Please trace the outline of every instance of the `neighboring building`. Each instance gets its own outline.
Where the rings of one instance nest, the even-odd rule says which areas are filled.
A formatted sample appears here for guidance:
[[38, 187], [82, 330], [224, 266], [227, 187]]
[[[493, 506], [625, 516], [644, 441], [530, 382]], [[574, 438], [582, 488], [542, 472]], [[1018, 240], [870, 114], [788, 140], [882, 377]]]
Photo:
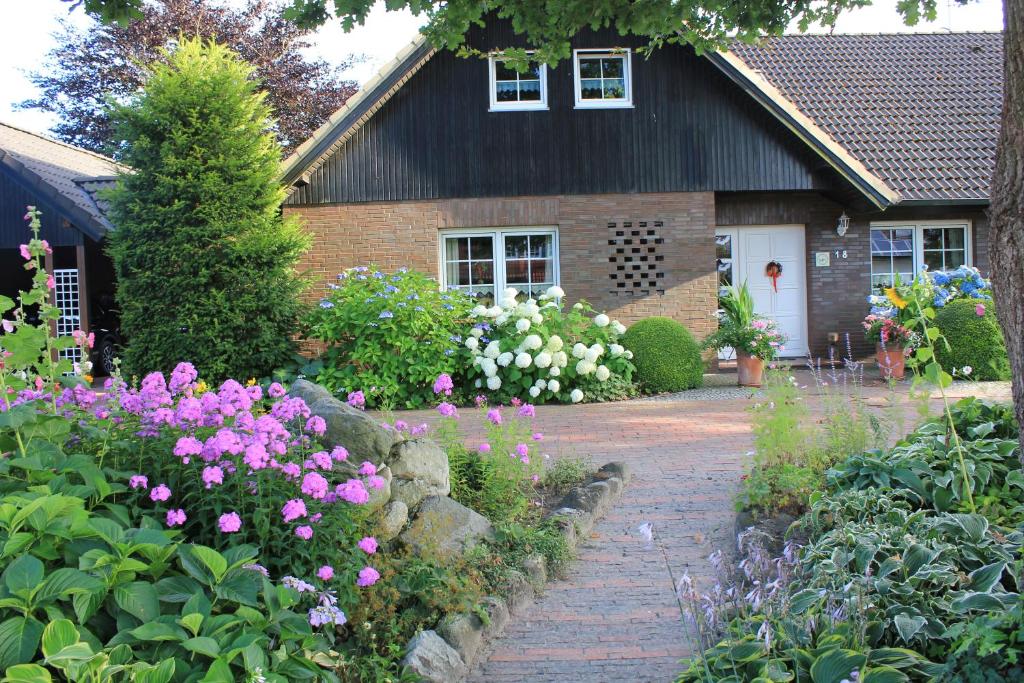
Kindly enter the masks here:
[[[647, 315], [671, 315], [702, 336], [714, 329], [719, 282], [748, 280], [760, 312], [774, 317], [790, 337], [790, 355], [826, 355], [832, 334], [850, 333], [858, 354], [866, 351], [859, 325], [872, 287], [918, 270], [971, 264], [988, 269], [987, 203], [1001, 103], [1002, 37], [999, 33], [789, 36], [700, 57], [689, 47], [667, 46], [646, 57], [638, 52], [645, 40], [589, 30], [575, 38], [573, 57], [554, 69], [539, 65], [525, 75], [504, 67], [499, 59], [462, 59], [416, 40], [285, 162], [284, 177], [290, 192], [284, 211], [304, 217], [316, 240], [307, 264], [325, 283], [346, 267], [373, 262], [387, 269], [409, 266], [437, 275], [443, 284], [488, 296], [507, 285], [535, 291], [558, 282], [572, 299], [584, 298], [628, 322]], [[523, 43], [503, 25], [472, 32], [468, 44], [484, 50]], [[764, 268], [772, 260], [784, 267], [775, 289]]]
[[[112, 308], [115, 278], [112, 263], [103, 251], [103, 238], [111, 226], [104, 215], [97, 191], [113, 185], [118, 166], [109, 158], [0, 122], [0, 294], [17, 299], [18, 292], [31, 287], [31, 272], [24, 269], [25, 262], [19, 253], [19, 245], [26, 243], [31, 236], [25, 216], [27, 206], [35, 206], [42, 213], [40, 237], [47, 240], [54, 249], [45, 264], [55, 279], [54, 301], [62, 311], [57, 325], [57, 334], [66, 335], [77, 329], [90, 330], [90, 323], [99, 319], [101, 325], [109, 325], [107, 309]], [[113, 357], [116, 335], [109, 337], [97, 328], [97, 353]]]

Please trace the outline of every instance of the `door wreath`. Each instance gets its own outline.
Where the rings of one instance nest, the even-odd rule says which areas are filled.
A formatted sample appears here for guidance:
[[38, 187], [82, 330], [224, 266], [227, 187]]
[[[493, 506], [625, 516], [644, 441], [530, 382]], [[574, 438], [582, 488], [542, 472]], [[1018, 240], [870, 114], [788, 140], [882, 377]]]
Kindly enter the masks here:
[[766, 266], [765, 273], [767, 277], [771, 278], [773, 290], [778, 293], [777, 282], [783, 271], [782, 264], [774, 260], [770, 260]]

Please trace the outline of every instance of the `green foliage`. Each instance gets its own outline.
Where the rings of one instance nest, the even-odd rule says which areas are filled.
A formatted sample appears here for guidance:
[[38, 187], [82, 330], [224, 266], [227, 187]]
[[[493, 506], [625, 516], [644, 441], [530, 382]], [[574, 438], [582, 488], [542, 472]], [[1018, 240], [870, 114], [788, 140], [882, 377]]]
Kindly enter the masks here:
[[[970, 299], [958, 299], [947, 304], [937, 311], [934, 323], [942, 332], [947, 344], [937, 344], [936, 359], [946, 368], [955, 373], [977, 380], [1008, 380], [1010, 376], [1009, 361], [1001, 330], [991, 302], [984, 303]], [[977, 310], [982, 310], [983, 314], [979, 316]], [[970, 372], [965, 371], [969, 366]]]
[[650, 393], [674, 392], [701, 387], [704, 367], [699, 346], [689, 331], [677, 321], [664, 317], [649, 317], [635, 323], [628, 328], [622, 339], [623, 346], [633, 352], [633, 361], [636, 368], [636, 377], [643, 390]]
[[461, 347], [461, 335], [466, 331], [471, 299], [459, 291], [441, 292], [436, 281], [423, 274], [403, 268], [390, 275], [364, 266], [343, 272], [308, 320], [310, 338], [323, 342], [327, 348], [321, 359], [323, 366], [317, 375], [317, 381], [332, 390], [344, 393], [363, 390], [369, 406], [388, 402], [393, 406], [408, 408], [424, 407], [434, 399], [432, 384], [441, 373], [452, 375], [458, 367], [459, 359], [455, 351]]
[[251, 77], [252, 69], [226, 48], [186, 39], [168, 57], [168, 63], [155, 65], [144, 89], [130, 102], [113, 106], [112, 115], [122, 144], [120, 160], [133, 170], [120, 175], [117, 188], [110, 193], [110, 216], [117, 229], [111, 232], [109, 250], [116, 266], [122, 326], [129, 343], [123, 360], [129, 372], [168, 371], [180, 361], [191, 360], [208, 379], [263, 376], [292, 357], [295, 325], [300, 309], [301, 282], [293, 268], [309, 240], [297, 222], [281, 218], [279, 209], [285, 193], [277, 182], [280, 159], [268, 108]]
[[726, 288], [726, 294], [719, 299], [720, 310], [718, 330], [704, 340], [702, 347], [718, 350], [730, 349], [739, 354], [744, 354], [764, 360], [773, 360], [783, 348], [786, 338], [777, 328], [775, 321], [755, 314], [753, 299], [746, 282], [738, 287], [733, 285]]
[[542, 481], [548, 492], [555, 496], [562, 496], [585, 481], [593, 471], [594, 467], [589, 459], [580, 457], [564, 457], [558, 459], [545, 470]]

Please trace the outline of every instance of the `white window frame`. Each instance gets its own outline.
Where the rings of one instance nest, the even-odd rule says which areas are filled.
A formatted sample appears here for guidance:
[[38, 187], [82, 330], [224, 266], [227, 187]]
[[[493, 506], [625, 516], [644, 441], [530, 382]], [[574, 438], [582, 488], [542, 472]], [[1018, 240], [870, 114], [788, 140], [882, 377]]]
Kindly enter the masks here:
[[499, 298], [501, 293], [507, 286], [505, 267], [505, 238], [511, 236], [534, 235], [550, 235], [552, 239], [552, 261], [554, 285], [560, 286], [560, 256], [559, 235], [557, 227], [504, 227], [500, 228], [477, 228], [447, 229], [439, 231], [438, 265], [439, 281], [442, 291], [450, 289], [447, 280], [446, 239], [450, 237], [491, 237], [493, 241], [495, 303]]
[[[497, 90], [496, 67], [497, 62], [506, 61], [501, 55], [491, 55], [488, 59], [489, 91], [489, 111], [493, 112], [512, 111], [533, 111], [548, 110], [547, 69], [545, 64], [539, 64], [540, 100], [524, 102], [520, 101], [512, 102], [498, 102], [497, 97]], [[531, 50], [527, 55], [533, 55]]]
[[[965, 234], [964, 248], [965, 254], [965, 265], [969, 266], [973, 265], [972, 253], [973, 249], [973, 226], [971, 220], [937, 220], [919, 221], [908, 220], [904, 221], [886, 221], [870, 222], [869, 227], [868, 262], [869, 268], [869, 282], [874, 280], [871, 237], [871, 231], [877, 229], [913, 229], [912, 257], [914, 274], [919, 273], [924, 265], [924, 230], [931, 228], [964, 228]], [[874, 285], [870, 284], [871, 292], [874, 293]]]
[[[573, 54], [575, 109], [633, 108], [633, 100], [632, 53], [630, 48], [610, 48], [606, 49], [574, 49]], [[624, 62], [625, 97], [617, 99], [581, 99], [580, 57], [609, 57], [622, 58]]]

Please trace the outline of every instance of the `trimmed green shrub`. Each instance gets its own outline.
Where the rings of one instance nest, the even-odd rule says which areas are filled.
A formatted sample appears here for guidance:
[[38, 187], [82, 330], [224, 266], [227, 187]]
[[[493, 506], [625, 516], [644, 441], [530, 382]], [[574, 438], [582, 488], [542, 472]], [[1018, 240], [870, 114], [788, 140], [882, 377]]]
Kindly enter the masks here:
[[640, 321], [629, 327], [622, 339], [623, 345], [634, 354], [633, 362], [636, 367], [636, 378], [644, 391], [650, 393], [673, 392], [700, 387], [703, 379], [703, 362], [698, 344], [688, 330], [678, 322], [666, 317], [651, 317]]
[[961, 373], [964, 366], [971, 367], [970, 378], [978, 380], [1006, 380], [1010, 378], [1009, 360], [1002, 333], [997, 320], [992, 302], [967, 299], [958, 299], [950, 302], [937, 311], [935, 323], [949, 344], [949, 349], [941, 341], [936, 344], [937, 359], [947, 371]]
[[121, 321], [129, 345], [123, 359], [128, 372], [141, 375], [151, 370], [169, 371], [182, 361], [191, 361], [208, 380], [265, 376], [291, 359], [302, 283], [294, 268], [309, 240], [299, 223], [279, 215], [284, 192], [278, 182], [280, 154], [268, 108], [248, 66], [226, 47], [185, 39], [168, 56], [168, 63], [154, 66], [143, 90], [133, 99], [112, 109], [122, 160], [132, 171], [122, 173], [110, 196], [112, 224], [109, 250], [116, 268]]

